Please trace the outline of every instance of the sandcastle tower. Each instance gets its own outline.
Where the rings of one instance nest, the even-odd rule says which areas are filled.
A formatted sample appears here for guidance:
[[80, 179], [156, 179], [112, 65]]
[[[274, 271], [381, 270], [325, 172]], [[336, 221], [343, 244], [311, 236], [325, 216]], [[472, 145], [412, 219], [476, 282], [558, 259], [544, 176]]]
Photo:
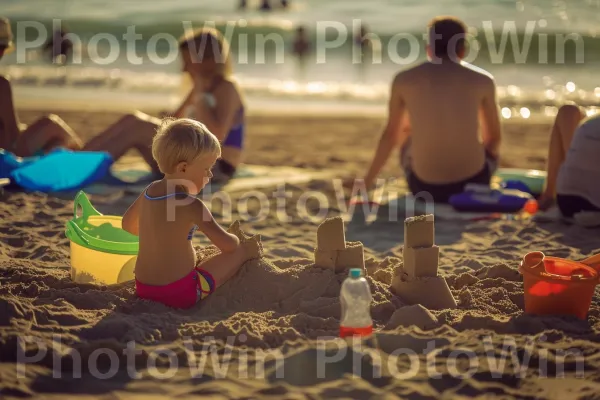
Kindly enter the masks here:
[[364, 269], [364, 257], [363, 246], [361, 242], [346, 242], [345, 235], [344, 223], [341, 217], [334, 217], [327, 219], [320, 224], [317, 230], [317, 247], [314, 253], [315, 257], [315, 265], [324, 268], [330, 268], [337, 272], [345, 271], [351, 268], [360, 268]]
[[394, 293], [407, 303], [412, 304], [420, 304], [430, 309], [437, 309], [456, 308], [456, 302], [450, 291], [446, 281], [443, 277], [438, 276], [439, 247], [434, 244], [434, 218], [433, 214], [429, 214], [405, 219], [404, 227], [404, 242], [403, 257], [404, 261], [403, 268], [397, 268], [397, 275], [393, 278], [391, 288]]

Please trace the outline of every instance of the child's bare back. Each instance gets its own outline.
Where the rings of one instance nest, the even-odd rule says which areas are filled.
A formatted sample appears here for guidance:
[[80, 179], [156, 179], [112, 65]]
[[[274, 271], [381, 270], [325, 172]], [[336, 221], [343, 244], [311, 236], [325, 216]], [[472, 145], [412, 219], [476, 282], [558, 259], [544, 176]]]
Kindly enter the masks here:
[[148, 284], [157, 285], [175, 281], [191, 271], [196, 265], [195, 255], [191, 240], [200, 222], [203, 205], [200, 200], [188, 195], [184, 190], [168, 191], [166, 182], [162, 180], [154, 183], [147, 188], [140, 200], [140, 249], [135, 271], [137, 279]]

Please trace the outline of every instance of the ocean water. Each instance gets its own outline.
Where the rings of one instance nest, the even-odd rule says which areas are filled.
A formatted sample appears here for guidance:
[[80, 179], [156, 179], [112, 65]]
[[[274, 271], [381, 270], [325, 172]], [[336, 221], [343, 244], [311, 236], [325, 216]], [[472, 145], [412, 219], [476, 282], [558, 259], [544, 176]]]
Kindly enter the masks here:
[[[18, 48], [0, 63], [0, 72], [11, 74], [19, 99], [81, 99], [91, 106], [98, 101], [117, 103], [170, 106], [176, 103], [182, 88], [179, 58], [168, 40], [175, 41], [187, 28], [213, 24], [229, 39], [234, 57], [234, 73], [248, 97], [250, 107], [319, 108], [330, 106], [351, 110], [365, 106], [384, 110], [389, 90], [389, 82], [396, 72], [426, 58], [424, 35], [427, 22], [437, 14], [455, 15], [464, 20], [470, 28], [470, 61], [494, 74], [499, 86], [499, 96], [505, 118], [553, 115], [560, 104], [571, 100], [587, 106], [592, 113], [600, 104], [600, 0], [290, 0], [288, 9], [279, 8], [280, 0], [271, 0], [273, 11], [258, 11], [259, 0], [249, 0], [247, 10], [239, 10], [237, 0], [172, 0], [168, 2], [141, 0], [106, 2], [98, 0], [2, 0], [2, 13], [11, 18]], [[39, 49], [58, 22], [81, 41], [76, 48], [76, 62], [63, 67], [51, 64]], [[297, 27], [305, 27], [312, 51], [303, 59], [295, 58], [291, 50]], [[373, 50], [362, 53], [353, 40], [361, 24], [365, 26], [375, 44]], [[125, 36], [128, 32], [137, 34], [137, 38]]]

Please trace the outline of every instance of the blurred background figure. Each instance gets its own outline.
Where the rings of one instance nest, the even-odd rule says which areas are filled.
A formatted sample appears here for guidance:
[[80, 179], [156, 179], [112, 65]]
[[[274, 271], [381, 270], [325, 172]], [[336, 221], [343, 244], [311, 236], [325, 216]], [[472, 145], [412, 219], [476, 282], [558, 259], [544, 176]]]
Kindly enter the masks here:
[[289, 1], [287, 0], [281, 0], [281, 7], [285, 9], [287, 9], [289, 5]]
[[300, 58], [303, 58], [310, 49], [310, 44], [308, 39], [306, 33], [304, 26], [299, 26], [296, 31], [296, 33], [293, 45], [293, 53]]
[[67, 36], [68, 32], [64, 27], [59, 28], [61, 29], [56, 29], [53, 33], [52, 37], [46, 44], [44, 48], [44, 52], [48, 53], [51, 62], [55, 64], [62, 65], [66, 64], [72, 55], [73, 51], [73, 43], [69, 40]]
[[361, 23], [361, 26], [359, 31], [356, 35], [354, 41], [356, 46], [360, 47], [362, 52], [369, 50], [371, 46], [371, 42], [368, 36], [368, 29], [365, 25]]
[[246, 10], [247, 6], [247, 0], [240, 0], [239, 7], [237, 7], [241, 10]]
[[9, 20], [6, 18], [0, 18], [0, 58], [5, 54], [9, 53], [14, 49], [13, 37], [11, 28]]
[[263, 0], [261, 5], [259, 9], [262, 11], [271, 11], [272, 9], [271, 5], [270, 4], [270, 0]]

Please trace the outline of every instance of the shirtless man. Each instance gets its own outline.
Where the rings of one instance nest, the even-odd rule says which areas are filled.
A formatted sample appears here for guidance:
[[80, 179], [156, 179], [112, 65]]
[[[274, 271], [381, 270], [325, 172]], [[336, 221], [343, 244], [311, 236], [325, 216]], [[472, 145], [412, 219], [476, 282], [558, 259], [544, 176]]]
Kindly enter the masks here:
[[[447, 202], [450, 196], [463, 190], [467, 183], [488, 184], [496, 168], [501, 138], [501, 128], [495, 81], [489, 73], [463, 61], [466, 52], [464, 36], [467, 30], [463, 23], [453, 18], [444, 17], [432, 20], [429, 25], [429, 42], [427, 49], [429, 60], [397, 74], [391, 86], [387, 124], [380, 138], [374, 158], [364, 179], [367, 188], [372, 188], [378, 175], [394, 149], [400, 149], [400, 158], [409, 188], [413, 194], [428, 192], [436, 202]], [[354, 184], [354, 180], [344, 182], [347, 188]]]

